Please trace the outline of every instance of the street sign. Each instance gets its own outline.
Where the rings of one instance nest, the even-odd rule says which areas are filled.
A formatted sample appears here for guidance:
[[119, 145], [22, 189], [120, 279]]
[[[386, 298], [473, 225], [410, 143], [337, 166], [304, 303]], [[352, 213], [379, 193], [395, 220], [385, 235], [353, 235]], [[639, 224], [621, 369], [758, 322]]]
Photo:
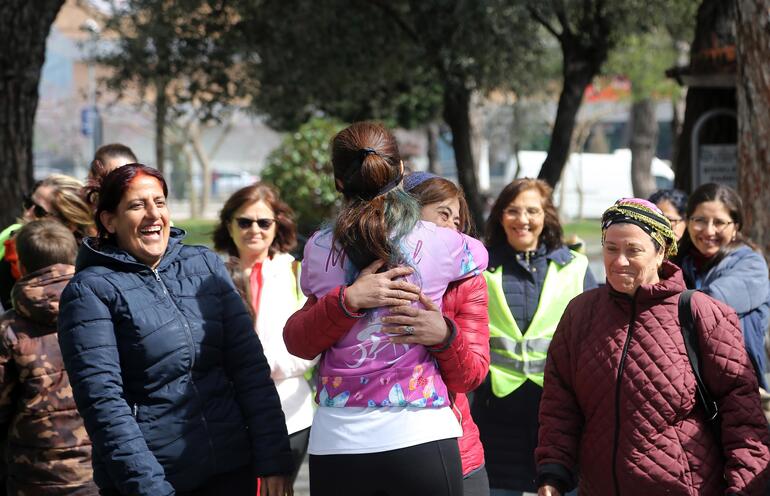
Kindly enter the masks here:
[[91, 137], [94, 133], [96, 118], [97, 120], [98, 110], [94, 107], [88, 106], [90, 107], [84, 107], [81, 111], [81, 134], [86, 137]]

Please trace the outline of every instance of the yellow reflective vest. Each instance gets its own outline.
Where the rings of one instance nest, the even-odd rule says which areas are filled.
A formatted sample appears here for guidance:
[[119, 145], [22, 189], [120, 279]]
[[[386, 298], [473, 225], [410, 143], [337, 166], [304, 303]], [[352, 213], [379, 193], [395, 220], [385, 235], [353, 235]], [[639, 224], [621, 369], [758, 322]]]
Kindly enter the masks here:
[[574, 258], [564, 266], [550, 260], [536, 311], [526, 333], [523, 334], [512, 315], [504, 294], [502, 284], [502, 266], [497, 267], [494, 271], [485, 271], [484, 275], [488, 285], [489, 301], [490, 359], [490, 375], [492, 390], [496, 397], [504, 397], [517, 389], [528, 379], [542, 387], [547, 352], [558, 323], [570, 300], [582, 292], [585, 275], [588, 268], [588, 259], [584, 255], [571, 251]]

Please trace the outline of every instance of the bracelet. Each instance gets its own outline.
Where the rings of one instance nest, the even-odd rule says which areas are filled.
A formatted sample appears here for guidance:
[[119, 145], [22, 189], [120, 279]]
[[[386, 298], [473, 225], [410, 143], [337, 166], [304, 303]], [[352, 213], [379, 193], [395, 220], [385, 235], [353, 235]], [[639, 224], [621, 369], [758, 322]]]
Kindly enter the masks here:
[[366, 314], [363, 312], [352, 312], [347, 309], [345, 305], [344, 300], [345, 291], [348, 286], [342, 285], [338, 297], [338, 302], [339, 306], [345, 315], [350, 318], [357, 319], [363, 318]]
[[457, 335], [457, 328], [455, 323], [450, 319], [444, 317], [445, 321], [449, 327], [450, 333], [446, 340], [439, 346], [433, 347], [428, 347], [429, 352], [441, 352], [445, 351], [450, 348]]

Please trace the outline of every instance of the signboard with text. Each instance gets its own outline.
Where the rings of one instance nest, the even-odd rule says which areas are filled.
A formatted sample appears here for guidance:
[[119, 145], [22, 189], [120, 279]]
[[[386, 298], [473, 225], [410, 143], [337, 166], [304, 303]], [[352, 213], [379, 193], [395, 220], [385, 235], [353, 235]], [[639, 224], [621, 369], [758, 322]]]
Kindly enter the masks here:
[[738, 177], [737, 170], [737, 149], [735, 144], [715, 144], [713, 145], [701, 145], [699, 148], [697, 169], [697, 185], [714, 182], [724, 184], [736, 189]]

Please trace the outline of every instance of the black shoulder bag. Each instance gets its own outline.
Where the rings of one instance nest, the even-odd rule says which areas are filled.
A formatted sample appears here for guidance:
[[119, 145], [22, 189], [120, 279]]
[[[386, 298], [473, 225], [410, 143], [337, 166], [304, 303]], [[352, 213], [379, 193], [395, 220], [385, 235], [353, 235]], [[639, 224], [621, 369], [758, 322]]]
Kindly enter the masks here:
[[678, 305], [678, 311], [680, 324], [686, 352], [696, 380], [696, 387], [698, 399], [704, 408], [707, 423], [711, 428], [718, 442], [720, 442], [721, 436], [721, 431], [718, 407], [706, 387], [701, 375], [701, 358], [697, 331], [695, 327], [691, 306], [691, 298], [695, 290], [686, 290], [681, 293]]

